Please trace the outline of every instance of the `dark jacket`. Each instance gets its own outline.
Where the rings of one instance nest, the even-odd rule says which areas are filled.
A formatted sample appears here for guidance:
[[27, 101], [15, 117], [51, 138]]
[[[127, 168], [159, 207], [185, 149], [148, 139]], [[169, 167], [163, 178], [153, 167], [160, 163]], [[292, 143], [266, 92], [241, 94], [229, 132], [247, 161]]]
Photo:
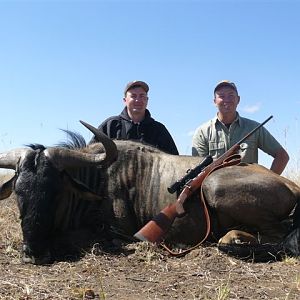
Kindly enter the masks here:
[[[151, 145], [159, 149], [168, 153], [178, 155], [178, 151], [174, 141], [170, 134], [166, 128], [163, 124], [154, 120], [151, 116], [150, 112], [146, 109], [145, 117], [140, 123], [134, 124], [128, 115], [126, 106], [120, 115], [111, 117], [105, 120], [98, 128], [109, 137], [113, 139], [132, 140], [140, 141], [140, 142]], [[93, 138], [90, 143], [97, 141]]]

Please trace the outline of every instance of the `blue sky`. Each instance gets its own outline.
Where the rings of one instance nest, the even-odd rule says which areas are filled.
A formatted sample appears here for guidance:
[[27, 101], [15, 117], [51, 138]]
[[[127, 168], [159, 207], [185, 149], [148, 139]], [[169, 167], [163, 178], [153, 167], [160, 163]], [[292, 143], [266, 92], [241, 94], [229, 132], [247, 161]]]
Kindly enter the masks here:
[[[120, 113], [123, 108], [123, 90], [126, 82], [137, 79], [146, 81], [150, 86], [148, 107], [154, 118], [165, 124], [174, 138], [181, 154], [190, 154], [192, 133], [202, 123], [215, 116], [216, 112], [212, 99], [214, 86], [219, 80], [230, 79], [236, 83], [241, 97], [241, 102], [238, 109], [241, 115], [261, 122], [271, 115], [275, 116], [265, 127], [286, 147], [291, 157], [289, 167], [300, 169], [300, 143], [299, 138], [300, 96], [297, 92], [300, 85], [300, 33], [300, 1], [286, 0], [261, 1], [171, 0], [147, 0], [131, 1], [127, 0], [37, 1], [11, 1], [0, 0], [0, 99], [1, 107], [0, 130], [0, 152], [32, 143], [40, 143], [50, 146], [65, 139], [65, 134], [58, 129], [63, 128], [80, 132], [88, 141], [92, 135], [79, 123], [80, 119], [97, 126], [107, 117]], [[259, 162], [269, 167], [270, 159], [261, 154]]]

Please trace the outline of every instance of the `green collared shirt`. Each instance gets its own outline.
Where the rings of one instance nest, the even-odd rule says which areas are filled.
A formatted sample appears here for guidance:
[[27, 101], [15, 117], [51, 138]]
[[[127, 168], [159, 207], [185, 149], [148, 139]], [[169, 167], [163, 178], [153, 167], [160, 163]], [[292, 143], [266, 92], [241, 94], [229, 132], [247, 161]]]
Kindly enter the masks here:
[[[205, 157], [210, 154], [215, 159], [219, 157], [248, 134], [252, 130], [260, 124], [258, 122], [245, 118], [241, 117], [237, 113], [237, 117], [228, 129], [223, 123], [219, 121], [217, 117], [214, 118], [202, 125], [196, 130], [192, 140], [192, 155], [195, 156]], [[282, 147], [278, 141], [263, 127], [262, 127], [243, 142], [247, 144], [247, 148], [243, 152], [243, 162], [252, 163], [258, 163], [258, 149], [260, 149], [273, 157], [275, 157], [277, 151]]]

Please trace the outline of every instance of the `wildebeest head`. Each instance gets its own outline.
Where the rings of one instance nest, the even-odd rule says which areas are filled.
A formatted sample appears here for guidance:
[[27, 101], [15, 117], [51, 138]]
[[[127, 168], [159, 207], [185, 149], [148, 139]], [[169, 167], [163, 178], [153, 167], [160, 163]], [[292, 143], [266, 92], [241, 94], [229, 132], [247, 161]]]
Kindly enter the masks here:
[[0, 168], [15, 169], [15, 174], [12, 179], [0, 186], [0, 199], [8, 198], [14, 189], [20, 213], [22, 233], [23, 233], [23, 261], [39, 264], [52, 263], [52, 256], [49, 251], [51, 244], [54, 225], [55, 220], [54, 215], [62, 194], [67, 189], [72, 193], [82, 193], [82, 198], [89, 199], [95, 199], [99, 198], [83, 184], [72, 179], [64, 169], [72, 167], [95, 166], [101, 167], [106, 166], [113, 162], [117, 156], [117, 149], [113, 141], [108, 138], [89, 125], [84, 124], [92, 130], [99, 142], [103, 144], [104, 152], [86, 153], [83, 151], [69, 149], [60, 147], [46, 148], [40, 145], [33, 145], [29, 148], [17, 149], [0, 154]]

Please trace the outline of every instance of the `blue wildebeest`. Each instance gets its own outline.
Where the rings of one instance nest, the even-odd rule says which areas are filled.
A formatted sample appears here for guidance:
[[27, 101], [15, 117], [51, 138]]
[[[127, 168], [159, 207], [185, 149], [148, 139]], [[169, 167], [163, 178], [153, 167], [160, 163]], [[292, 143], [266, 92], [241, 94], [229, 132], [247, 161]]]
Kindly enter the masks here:
[[[32, 145], [28, 148], [16, 149], [0, 154], [0, 167], [16, 170], [14, 177], [0, 187], [0, 199], [7, 198], [14, 190], [20, 212], [21, 224], [23, 236], [23, 261], [38, 264], [52, 263], [55, 258], [55, 246], [57, 241], [68, 239], [82, 242], [97, 239], [97, 235], [103, 237], [103, 232], [109, 232], [113, 227], [124, 235], [131, 236], [161, 211], [162, 208], [176, 200], [176, 195], [167, 192], [167, 186], [183, 176], [185, 172], [199, 163], [198, 158], [189, 156], [177, 156], [164, 153], [150, 146], [131, 141], [111, 140], [90, 126], [99, 142], [86, 146], [84, 140], [76, 134], [69, 133], [73, 138], [73, 144], [46, 148], [40, 145]], [[294, 220], [294, 230], [288, 242], [280, 242], [292, 229], [287, 227], [284, 221], [289, 220], [300, 198], [300, 188], [292, 182], [259, 165], [240, 165], [217, 170], [207, 177], [203, 184], [203, 191], [211, 215], [212, 225], [211, 239], [217, 240], [232, 229], [241, 229], [253, 234], [259, 234], [261, 242], [275, 245], [272, 249], [277, 252], [283, 249], [288, 250], [295, 255], [299, 255], [298, 243], [299, 229], [298, 218]], [[176, 218], [165, 239], [167, 243], [179, 243], [189, 245], [197, 243], [205, 235], [206, 224], [198, 193], [194, 193], [184, 204], [186, 214], [180, 218]], [[232, 249], [224, 246], [223, 250], [235, 253]]]

